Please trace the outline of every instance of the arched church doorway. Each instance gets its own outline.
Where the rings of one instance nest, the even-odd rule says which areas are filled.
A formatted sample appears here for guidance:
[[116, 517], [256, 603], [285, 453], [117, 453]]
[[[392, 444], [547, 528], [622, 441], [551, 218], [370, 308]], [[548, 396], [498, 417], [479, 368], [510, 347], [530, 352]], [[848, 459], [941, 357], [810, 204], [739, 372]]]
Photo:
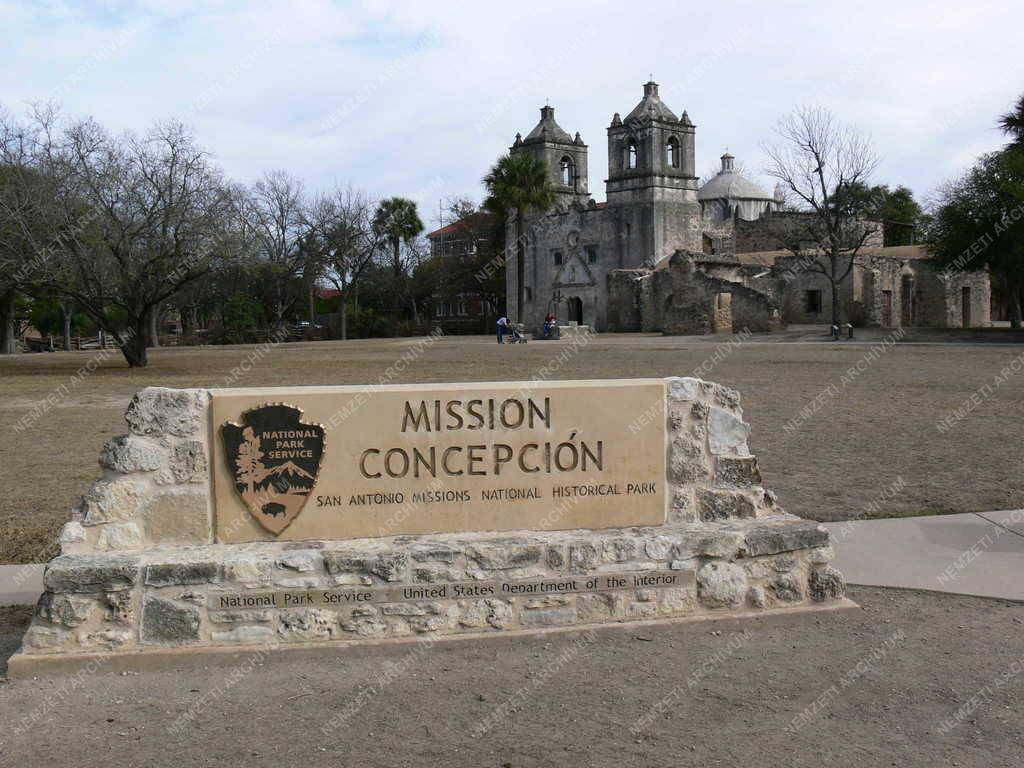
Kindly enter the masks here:
[[575, 322], [581, 325], [583, 324], [583, 304], [581, 299], [577, 297], [571, 297], [567, 299], [567, 320], [570, 322]]

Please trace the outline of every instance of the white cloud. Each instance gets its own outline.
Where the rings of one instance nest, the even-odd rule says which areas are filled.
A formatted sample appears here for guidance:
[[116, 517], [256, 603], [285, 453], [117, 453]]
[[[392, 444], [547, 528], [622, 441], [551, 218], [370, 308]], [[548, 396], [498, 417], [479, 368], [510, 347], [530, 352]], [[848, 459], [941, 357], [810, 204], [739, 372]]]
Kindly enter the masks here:
[[993, 123], [1024, 87], [1017, 35], [1024, 22], [1024, 9], [1014, 3], [869, 2], [840, 10], [829, 3], [712, 3], [591, 1], [560, 14], [543, 2], [495, 3], [407, 0], [248, 2], [55, 2], [31, 4], [1, 1], [0, 103], [16, 111], [29, 101], [58, 99], [70, 115], [89, 115], [114, 128], [140, 129], [157, 117], [176, 116], [191, 124], [233, 177], [248, 181], [270, 168], [288, 168], [314, 187], [348, 181], [373, 193], [414, 195], [431, 217], [439, 197], [462, 192], [480, 196], [479, 179], [517, 133], [530, 131], [546, 98], [566, 131], [580, 131], [590, 147], [590, 190], [601, 198], [606, 169], [605, 129], [614, 111], [625, 113], [640, 99], [642, 82], [653, 72], [666, 102], [677, 112], [687, 109], [697, 126], [698, 173], [714, 165], [726, 146], [755, 175], [763, 163], [758, 146], [780, 116], [799, 103], [823, 104], [871, 134], [883, 159], [877, 181], [906, 184], [923, 194], [981, 152], [1000, 143]]

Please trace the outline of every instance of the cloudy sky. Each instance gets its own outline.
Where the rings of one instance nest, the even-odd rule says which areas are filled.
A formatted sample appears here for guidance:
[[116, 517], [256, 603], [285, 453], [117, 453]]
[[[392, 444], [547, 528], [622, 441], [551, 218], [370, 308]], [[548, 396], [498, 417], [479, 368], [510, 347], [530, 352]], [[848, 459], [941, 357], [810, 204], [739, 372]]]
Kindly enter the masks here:
[[251, 182], [267, 169], [288, 168], [314, 189], [347, 182], [377, 195], [402, 195], [415, 198], [428, 225], [436, 222], [438, 199], [457, 194], [481, 198], [480, 177], [516, 135], [531, 130], [546, 99], [561, 125], [590, 144], [590, 190], [603, 200], [607, 157], [605, 130], [615, 110], [625, 114], [638, 102], [649, 73], [660, 83], [662, 99], [679, 114], [685, 108], [697, 125], [697, 173], [707, 174], [727, 147], [755, 177], [764, 165], [760, 147], [779, 117], [801, 103], [825, 106], [871, 135], [882, 160], [875, 180], [909, 185], [921, 196], [1003, 140], [993, 124], [1024, 90], [1024, 57], [1020, 41], [1024, 7], [1018, 0], [999, 2], [906, 2], [814, 3], [783, 0], [717, 3], [596, 1], [571, 3], [410, 0], [239, 2], [0, 0], [0, 105], [18, 114], [32, 101], [58, 101], [68, 116], [91, 116], [111, 128], [141, 130], [155, 118], [176, 117], [188, 123], [234, 179]]

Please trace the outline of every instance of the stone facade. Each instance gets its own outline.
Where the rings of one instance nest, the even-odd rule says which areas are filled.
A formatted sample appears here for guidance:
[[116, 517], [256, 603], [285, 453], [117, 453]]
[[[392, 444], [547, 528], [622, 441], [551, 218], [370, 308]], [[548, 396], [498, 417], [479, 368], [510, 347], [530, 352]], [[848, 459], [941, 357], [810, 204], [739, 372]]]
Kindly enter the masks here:
[[[779, 251], [733, 255], [680, 252], [654, 269], [617, 270], [608, 275], [608, 326], [618, 331], [660, 331], [670, 334], [701, 334], [745, 330], [756, 332], [784, 327], [788, 324], [826, 324], [831, 322], [831, 283], [814, 265], [814, 257], [799, 257]], [[913, 327], [954, 328], [991, 326], [990, 283], [987, 271], [944, 272], [933, 267], [925, 251], [917, 245], [888, 248], [866, 248], [856, 259], [851, 273], [839, 284], [840, 322], [866, 327], [902, 328]], [[723, 315], [723, 301], [730, 310]]]
[[[159, 648], [221, 648], [252, 644], [290, 646], [327, 641], [348, 643], [380, 638], [427, 637], [585, 625], [634, 620], [834, 606], [842, 603], [843, 577], [826, 563], [833, 557], [826, 528], [783, 512], [763, 482], [747, 443], [749, 431], [735, 390], [692, 378], [666, 378], [668, 519], [662, 525], [594, 530], [546, 530], [397, 536], [339, 541], [222, 543], [212, 523], [208, 436], [208, 391], [149, 388], [135, 396], [126, 415], [132, 433], [112, 440], [101, 454], [104, 474], [77, 507], [62, 536], [62, 554], [46, 566], [45, 590], [19, 653], [9, 662], [12, 674], [31, 673], [34, 661], [56, 656], [138, 652]], [[581, 587], [565, 594], [455, 594], [453, 585], [498, 584], [578, 577]], [[265, 607], [260, 601], [266, 594], [314, 595], [329, 591], [377, 595], [365, 602]], [[643, 573], [676, 575], [669, 586], [635, 586], [590, 590], [590, 579]]]
[[[700, 249], [702, 240], [701, 217], [694, 166], [695, 127], [686, 112], [677, 117], [660, 99], [657, 83], [647, 82], [642, 100], [624, 119], [616, 112], [607, 130], [609, 169], [607, 203], [596, 204], [587, 192], [587, 148], [577, 132], [574, 139], [555, 122], [552, 107], [542, 109], [541, 120], [524, 140], [518, 133], [509, 153], [530, 153], [540, 158], [547, 166], [559, 197], [553, 210], [530, 212], [524, 218], [525, 258], [525, 305], [518, 320], [535, 333], [548, 312], [554, 312], [561, 322], [574, 322], [600, 330], [607, 327], [607, 275], [616, 269], [651, 266], [680, 249]], [[510, 314], [516, 315], [517, 280], [515, 226], [508, 226], [506, 285]]]

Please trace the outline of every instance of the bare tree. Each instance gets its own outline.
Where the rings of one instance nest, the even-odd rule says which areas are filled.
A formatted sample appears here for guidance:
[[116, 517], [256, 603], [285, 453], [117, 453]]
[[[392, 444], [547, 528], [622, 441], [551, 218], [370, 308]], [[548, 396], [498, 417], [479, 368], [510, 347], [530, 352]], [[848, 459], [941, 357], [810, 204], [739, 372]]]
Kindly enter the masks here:
[[819, 272], [828, 280], [831, 290], [833, 324], [838, 325], [840, 318], [839, 286], [849, 276], [858, 254], [876, 231], [875, 223], [866, 221], [852, 202], [858, 197], [852, 193], [865, 185], [878, 162], [869, 140], [851, 127], [839, 123], [829, 110], [803, 106], [781, 120], [776, 129], [779, 141], [762, 147], [769, 160], [764, 172], [780, 181], [785, 194], [787, 205], [804, 215], [779, 221], [772, 232], [783, 247], [799, 257], [808, 270]]
[[257, 244], [260, 264], [272, 284], [273, 296], [272, 309], [276, 325], [280, 328], [300, 297], [295, 288], [296, 280], [306, 275], [311, 265], [310, 253], [303, 240], [306, 230], [303, 217], [305, 195], [302, 182], [284, 170], [267, 172], [249, 191], [244, 209], [244, 225]]
[[319, 242], [323, 260], [323, 276], [332, 283], [339, 292], [342, 340], [347, 338], [347, 313], [350, 297], [364, 271], [384, 245], [385, 237], [373, 228], [373, 218], [377, 206], [362, 193], [349, 187], [339, 188], [316, 196], [304, 210], [304, 222], [310, 234]]
[[15, 308], [17, 297], [26, 293], [34, 281], [42, 275], [56, 245], [57, 221], [52, 182], [43, 171], [40, 161], [49, 126], [53, 118], [53, 109], [33, 108], [34, 121], [25, 122], [18, 121], [5, 111], [0, 110], [0, 355], [17, 352], [17, 334], [15, 322]]
[[147, 365], [146, 349], [153, 313], [179, 290], [206, 274], [223, 232], [227, 199], [221, 174], [184, 126], [175, 122], [158, 123], [142, 135], [112, 136], [90, 119], [61, 128], [51, 111], [35, 110], [27, 132], [33, 136], [31, 169], [47, 194], [32, 207], [17, 214], [23, 235], [32, 231], [36, 220], [46, 221], [46, 234], [32, 241], [32, 273], [29, 292], [69, 297], [118, 342], [130, 367]]

